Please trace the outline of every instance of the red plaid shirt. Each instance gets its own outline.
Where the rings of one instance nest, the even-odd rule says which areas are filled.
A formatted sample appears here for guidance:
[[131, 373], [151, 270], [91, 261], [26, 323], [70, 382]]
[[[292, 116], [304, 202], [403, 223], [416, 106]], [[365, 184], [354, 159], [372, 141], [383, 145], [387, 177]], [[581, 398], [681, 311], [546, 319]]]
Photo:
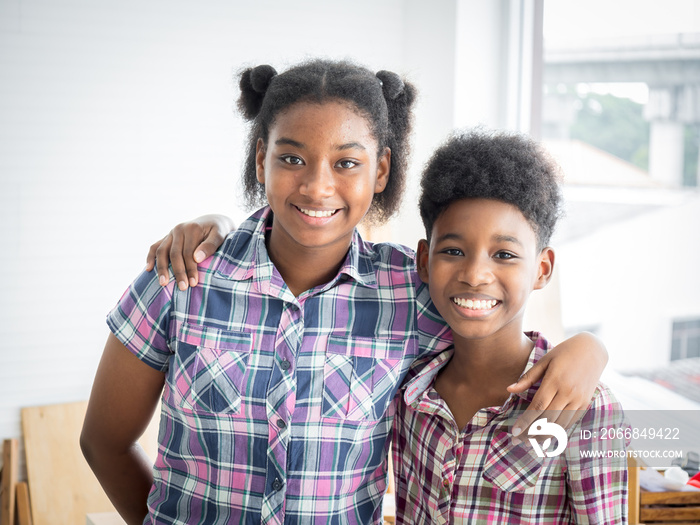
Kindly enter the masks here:
[[[539, 458], [526, 436], [521, 445], [512, 445], [510, 431], [516, 418], [527, 406], [534, 395], [537, 385], [522, 394], [510, 396], [504, 406], [481, 409], [463, 429], [458, 428], [446, 403], [433, 388], [435, 377], [453, 355], [451, 349], [439, 355], [400, 390], [393, 434], [393, 453], [396, 484], [397, 523], [416, 524], [478, 523], [548, 524], [575, 523], [618, 524], [627, 522], [627, 476], [624, 440], [591, 441], [582, 430], [625, 426], [622, 408], [607, 387], [599, 385], [590, 406], [578, 423], [568, 431], [567, 449], [556, 457]], [[535, 343], [526, 371], [550, 348], [547, 341], [536, 333], [528, 334]], [[586, 457], [587, 452], [601, 450], [612, 457], [595, 458]]]

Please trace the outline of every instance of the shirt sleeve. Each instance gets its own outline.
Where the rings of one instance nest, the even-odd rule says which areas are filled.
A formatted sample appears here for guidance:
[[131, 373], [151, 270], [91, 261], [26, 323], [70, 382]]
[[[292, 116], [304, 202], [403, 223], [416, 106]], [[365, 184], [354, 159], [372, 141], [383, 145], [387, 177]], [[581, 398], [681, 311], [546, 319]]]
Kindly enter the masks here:
[[416, 285], [416, 312], [417, 318], [416, 323], [419, 342], [419, 357], [418, 362], [424, 364], [430, 361], [438, 354], [452, 344], [452, 332], [447, 324], [435, 307], [430, 297], [428, 285], [422, 282], [416, 273], [414, 277]]
[[600, 384], [591, 405], [572, 432], [566, 451], [568, 492], [574, 522], [578, 524], [595, 524], [612, 525], [627, 523], [627, 470], [626, 449], [629, 444], [629, 424], [625, 419], [623, 408], [608, 388]]
[[175, 283], [173, 278], [165, 288], [159, 285], [157, 273], [143, 271], [125, 292], [115, 307], [107, 316], [107, 325], [121, 343], [142, 361], [157, 370], [164, 372], [168, 370], [171, 354], [169, 344], [171, 324], [171, 306]]

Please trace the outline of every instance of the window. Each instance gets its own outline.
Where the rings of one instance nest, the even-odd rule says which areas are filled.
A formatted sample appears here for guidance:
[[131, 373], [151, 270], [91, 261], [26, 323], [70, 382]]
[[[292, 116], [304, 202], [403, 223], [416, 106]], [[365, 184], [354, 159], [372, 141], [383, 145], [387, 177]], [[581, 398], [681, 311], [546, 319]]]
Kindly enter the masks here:
[[676, 360], [696, 357], [700, 357], [700, 318], [696, 319], [677, 321], [673, 321], [671, 356], [671, 361]]

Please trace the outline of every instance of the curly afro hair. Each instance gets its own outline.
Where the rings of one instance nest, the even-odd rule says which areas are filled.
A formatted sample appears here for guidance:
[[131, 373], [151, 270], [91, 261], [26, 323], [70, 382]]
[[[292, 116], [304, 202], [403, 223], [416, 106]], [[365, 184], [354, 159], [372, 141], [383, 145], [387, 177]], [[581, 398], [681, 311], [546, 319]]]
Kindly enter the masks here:
[[560, 168], [537, 142], [521, 134], [502, 132], [491, 132], [478, 129], [473, 131], [456, 133], [437, 149], [425, 167], [421, 180], [420, 212], [429, 241], [434, 223], [453, 201], [470, 198], [493, 199], [511, 204], [517, 207], [532, 226], [537, 237], [539, 251], [548, 244], [561, 213]]
[[251, 122], [243, 176], [244, 187], [249, 206], [257, 207], [266, 203], [264, 186], [257, 181], [255, 167], [256, 144], [259, 138], [267, 142], [270, 130], [279, 114], [292, 105], [301, 102], [322, 103], [326, 101], [341, 101], [347, 103], [368, 121], [371, 130], [378, 143], [378, 155], [388, 147], [391, 151], [391, 164], [388, 182], [383, 192], [375, 194], [367, 218], [371, 221], [380, 223], [391, 217], [398, 210], [404, 191], [410, 146], [409, 142], [412, 120], [412, 108], [416, 95], [415, 87], [394, 73], [387, 71], [372, 72], [366, 68], [348, 61], [316, 59], [295, 66], [280, 74], [271, 66], [263, 65], [244, 70], [240, 75], [239, 85], [241, 90], [238, 107], [245, 119]]

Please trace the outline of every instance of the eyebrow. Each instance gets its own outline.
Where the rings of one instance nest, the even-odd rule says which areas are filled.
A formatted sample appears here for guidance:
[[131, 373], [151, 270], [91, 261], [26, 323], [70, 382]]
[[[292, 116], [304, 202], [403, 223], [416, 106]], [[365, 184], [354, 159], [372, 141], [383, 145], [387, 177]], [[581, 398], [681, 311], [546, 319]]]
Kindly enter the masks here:
[[509, 235], [496, 235], [492, 238], [498, 242], [508, 242], [516, 244], [522, 247], [523, 245], [517, 238]]
[[[498, 234], [492, 237], [493, 240], [497, 242], [507, 242], [515, 244], [522, 247], [524, 245], [515, 237], [510, 235]], [[441, 242], [451, 240], [462, 240], [465, 238], [463, 236], [457, 233], [447, 233], [436, 238], [436, 242]]]
[[351, 142], [343, 144], [342, 144], [336, 147], [337, 151], [338, 150], [357, 149], [366, 150], [365, 146], [358, 142]]
[[275, 141], [275, 145], [289, 145], [300, 149], [304, 149], [305, 145], [304, 144], [289, 138], [281, 137], [283, 138], [280, 138]]
[[[288, 145], [297, 148], [302, 149], [306, 148], [305, 144], [286, 137], [281, 137], [275, 141], [275, 145]], [[358, 149], [366, 151], [366, 147], [358, 142], [348, 142], [350, 143], [340, 144], [334, 148], [339, 151], [351, 149]]]
[[460, 235], [456, 233], [446, 233], [436, 238], [436, 243], [437, 243], [449, 240], [463, 240], [463, 236]]

